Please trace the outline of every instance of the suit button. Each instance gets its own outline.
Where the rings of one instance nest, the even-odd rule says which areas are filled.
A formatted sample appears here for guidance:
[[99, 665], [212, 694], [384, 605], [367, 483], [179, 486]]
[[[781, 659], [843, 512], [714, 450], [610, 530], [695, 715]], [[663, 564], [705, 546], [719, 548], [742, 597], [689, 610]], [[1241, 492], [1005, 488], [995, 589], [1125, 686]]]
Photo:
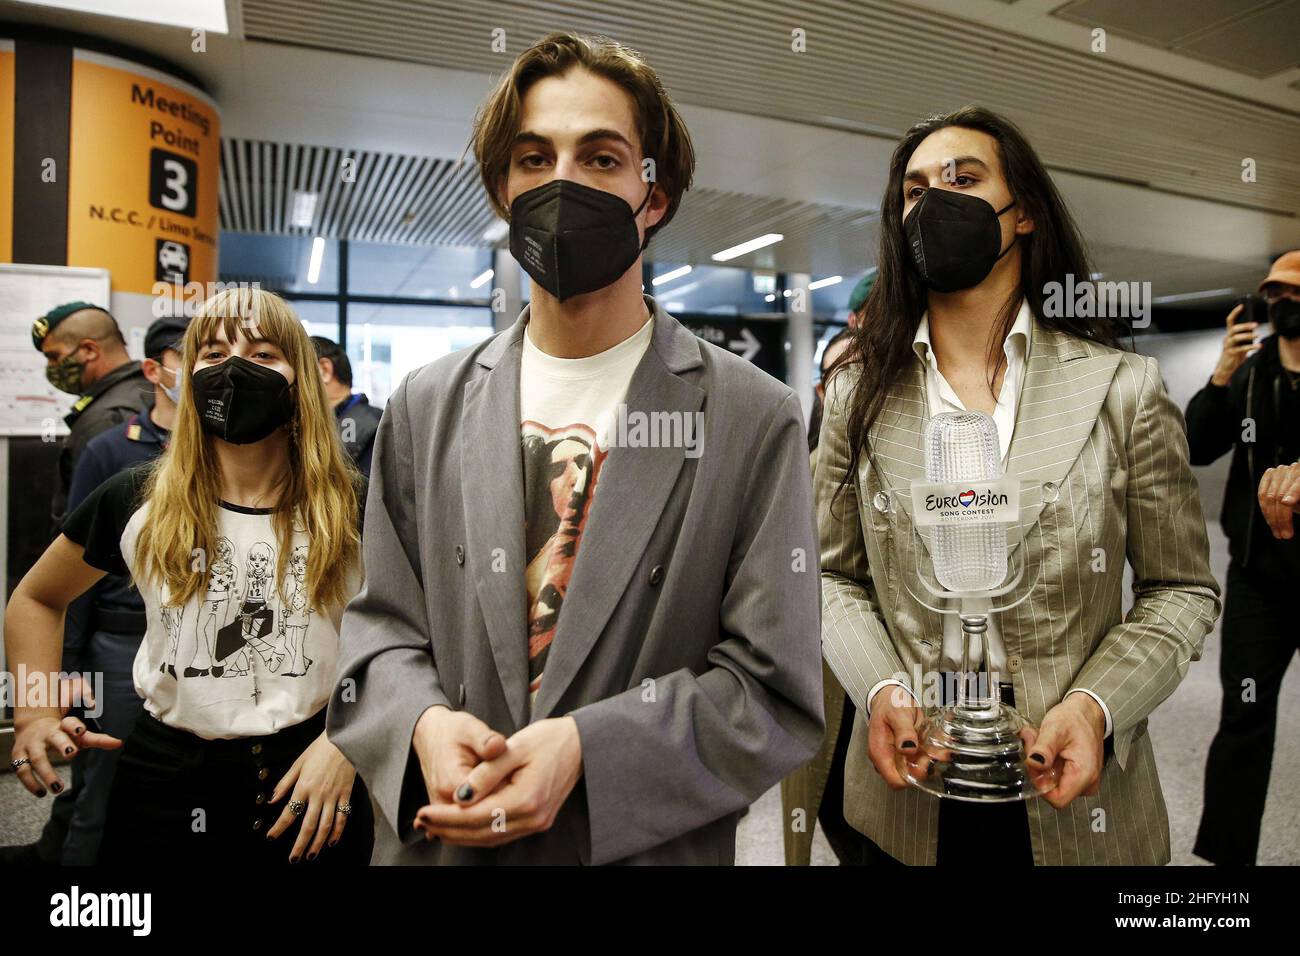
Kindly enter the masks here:
[[1059, 488], [1056, 483], [1048, 481], [1044, 483], [1042, 487], [1042, 498], [1047, 503], [1052, 503], [1057, 501], [1059, 497]]
[[873, 499], [873, 504], [876, 509], [883, 514], [890, 512], [891, 503], [890, 496], [886, 493], [882, 491], [877, 493]]
[[649, 581], [651, 586], [658, 586], [662, 581], [664, 577], [664, 570], [662, 565], [655, 565], [650, 572]]
[[254, 755], [260, 755], [263, 750], [263, 745], [259, 743], [255, 744], [251, 747], [251, 753]]
[[265, 800], [265, 794], [257, 793], [255, 800], [255, 805], [262, 805]]
[[1013, 655], [1008, 658], [1008, 670], [1012, 673], [1019, 673], [1022, 667], [1022, 660], [1020, 656]]
[[462, 682], [459, 686], [458, 697], [458, 706], [463, 708], [466, 702], [467, 696], [465, 685]]
[[464, 547], [458, 544], [455, 549], [457, 563], [462, 566], [464, 565], [465, 557]]
[[269, 770], [267, 768], [263, 768], [258, 771], [257, 778], [262, 781], [264, 781], [268, 778], [269, 774]]
[[252, 827], [254, 831], [260, 831], [263, 825], [263, 820], [259, 818], [253, 821]]

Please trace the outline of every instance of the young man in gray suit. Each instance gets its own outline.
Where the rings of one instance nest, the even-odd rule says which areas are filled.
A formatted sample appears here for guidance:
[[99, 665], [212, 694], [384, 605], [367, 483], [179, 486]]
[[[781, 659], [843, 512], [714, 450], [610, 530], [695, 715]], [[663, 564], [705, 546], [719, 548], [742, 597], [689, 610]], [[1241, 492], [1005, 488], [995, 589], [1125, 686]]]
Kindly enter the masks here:
[[802, 407], [792, 390], [730, 353], [700, 341], [641, 291], [641, 254], [647, 240], [670, 219], [691, 179], [694, 161], [688, 133], [651, 69], [635, 53], [608, 41], [555, 33], [521, 54], [476, 120], [474, 147], [489, 200], [511, 223], [511, 250], [532, 278], [531, 303], [510, 330], [412, 373], [391, 397], [379, 429], [367, 508], [364, 553], [369, 580], [342, 620], [341, 681], [329, 709], [329, 733], [373, 790], [379, 816], [375, 863], [732, 863], [737, 819], [746, 806], [813, 754], [821, 738], [820, 595]]

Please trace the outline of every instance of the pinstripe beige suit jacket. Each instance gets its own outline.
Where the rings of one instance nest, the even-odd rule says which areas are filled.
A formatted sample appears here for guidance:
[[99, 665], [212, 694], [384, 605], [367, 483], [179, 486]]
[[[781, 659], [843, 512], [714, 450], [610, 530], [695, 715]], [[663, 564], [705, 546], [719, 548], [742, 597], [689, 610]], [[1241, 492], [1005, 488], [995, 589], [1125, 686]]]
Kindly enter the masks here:
[[[1079, 798], [1060, 812], [1041, 799], [1027, 804], [1034, 857], [1037, 864], [1164, 864], [1170, 857], [1168, 822], [1146, 718], [1180, 683], [1220, 611], [1219, 588], [1209, 569], [1207, 534], [1180, 412], [1165, 392], [1155, 360], [1041, 328], [1036, 322], [1006, 470], [1034, 483], [1021, 496], [1021, 526], [1030, 529], [1016, 548], [1025, 550], [1027, 600], [1000, 618], [1017, 706], [1035, 725], [1072, 689], [1089, 689], [1104, 700], [1113, 718], [1113, 754], [1104, 767], [1099, 795]], [[845, 819], [899, 860], [917, 866], [936, 860], [938, 799], [916, 789], [890, 791], [867, 758], [866, 693], [879, 681], [897, 676], [911, 686], [917, 672], [935, 671], [942, 637], [941, 617], [913, 600], [902, 577], [931, 569], [927, 556], [915, 554], [909, 484], [924, 475], [922, 436], [927, 413], [923, 367], [916, 359], [902, 382], [892, 389], [871, 433], [876, 465], [865, 460], [844, 494], [832, 501], [848, 464], [845, 406], [858, 372], [852, 365], [831, 381], [815, 477], [824, 599], [823, 643], [826, 659], [859, 708], [846, 769]], [[1126, 616], [1121, 608], [1125, 557], [1134, 570], [1134, 604]]]

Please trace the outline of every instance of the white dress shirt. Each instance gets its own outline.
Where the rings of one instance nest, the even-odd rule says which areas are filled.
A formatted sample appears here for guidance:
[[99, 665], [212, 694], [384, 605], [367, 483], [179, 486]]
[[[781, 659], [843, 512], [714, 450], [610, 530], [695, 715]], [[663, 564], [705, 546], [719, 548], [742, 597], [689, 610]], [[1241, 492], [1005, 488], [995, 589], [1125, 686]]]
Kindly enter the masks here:
[[[1006, 364], [1002, 385], [992, 417], [997, 427], [1002, 464], [1006, 466], [1032, 340], [1033, 314], [1027, 302], [1023, 298], [1016, 317], [1004, 341], [1003, 348]], [[913, 340], [913, 350], [925, 367], [925, 388], [928, 415], [932, 417], [942, 412], [967, 411], [963, 402], [939, 370], [930, 337], [927, 311], [922, 317]], [[960, 648], [962, 640], [959, 620], [955, 614], [944, 614], [944, 647]], [[1002, 647], [997, 614], [989, 614], [988, 619], [987, 643], [990, 649]], [[1093, 698], [1101, 708], [1105, 717], [1106, 737], [1112, 733], [1111, 713], [1102, 700], [1089, 690], [1078, 689]], [[872, 686], [867, 698], [869, 704], [879, 690], [892, 683], [905, 687], [900, 681], [889, 679]], [[993, 653], [995, 659], [1005, 659], [1005, 651]]]

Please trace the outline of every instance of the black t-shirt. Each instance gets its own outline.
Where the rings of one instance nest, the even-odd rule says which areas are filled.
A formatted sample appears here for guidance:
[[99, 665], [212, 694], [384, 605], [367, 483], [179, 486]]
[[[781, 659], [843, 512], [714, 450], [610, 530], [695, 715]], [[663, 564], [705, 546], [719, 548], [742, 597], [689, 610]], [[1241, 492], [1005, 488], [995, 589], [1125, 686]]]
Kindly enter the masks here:
[[140, 507], [144, 489], [152, 462], [117, 473], [102, 483], [81, 502], [64, 520], [63, 535], [84, 548], [83, 558], [87, 564], [111, 574], [126, 576], [131, 573], [122, 555], [121, 539], [132, 516]]

